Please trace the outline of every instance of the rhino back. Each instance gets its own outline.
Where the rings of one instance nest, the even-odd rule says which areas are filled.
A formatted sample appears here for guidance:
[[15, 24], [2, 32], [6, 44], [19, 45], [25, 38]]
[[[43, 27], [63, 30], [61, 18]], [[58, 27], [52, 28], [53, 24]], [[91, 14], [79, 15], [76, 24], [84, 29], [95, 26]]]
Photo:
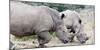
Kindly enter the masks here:
[[49, 9], [43, 6], [35, 6], [33, 7], [29, 5], [21, 3], [17, 2], [19, 3], [13, 2], [11, 2], [10, 7], [10, 13], [11, 11], [10, 18], [10, 26], [11, 28], [10, 29], [11, 33], [14, 33], [18, 35], [18, 34], [21, 35], [25, 34], [25, 32], [30, 32], [31, 33], [35, 31], [36, 32], [38, 32], [44, 30], [50, 30], [50, 29], [53, 25], [53, 21], [51, 16], [49, 12], [46, 10], [50, 10]]

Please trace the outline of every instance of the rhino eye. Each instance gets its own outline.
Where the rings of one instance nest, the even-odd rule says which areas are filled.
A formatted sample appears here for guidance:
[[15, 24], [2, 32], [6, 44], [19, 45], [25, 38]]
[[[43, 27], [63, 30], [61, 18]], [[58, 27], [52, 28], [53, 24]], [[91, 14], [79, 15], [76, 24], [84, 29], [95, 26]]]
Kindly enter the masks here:
[[80, 25], [82, 22], [80, 18], [79, 21]]

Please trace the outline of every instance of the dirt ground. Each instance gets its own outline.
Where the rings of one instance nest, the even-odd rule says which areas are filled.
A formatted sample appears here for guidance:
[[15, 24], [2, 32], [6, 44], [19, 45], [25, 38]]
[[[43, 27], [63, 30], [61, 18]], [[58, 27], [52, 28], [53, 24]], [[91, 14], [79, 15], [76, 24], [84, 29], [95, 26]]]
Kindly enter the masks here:
[[[94, 9], [84, 9], [86, 10], [81, 10], [79, 14], [81, 15], [81, 18], [83, 22], [85, 27], [84, 28], [85, 31], [90, 38], [89, 39], [85, 44], [94, 44], [95, 42], [95, 36], [94, 38], [95, 34], [95, 31], [94, 33], [95, 29], [95, 19], [94, 21], [95, 17], [95, 14]], [[20, 39], [15, 37], [12, 35], [10, 35], [10, 40], [14, 43], [16, 47], [14, 47], [18, 49], [19, 48], [34, 48], [38, 46], [38, 44], [37, 39], [32, 36], [28, 37], [24, 37]], [[56, 37], [52, 37], [51, 41], [47, 44], [45, 44], [49, 47], [62, 46], [76, 45], [83, 45], [79, 43], [80, 42], [76, 40], [78, 39], [74, 38], [74, 42], [70, 43], [64, 44]], [[34, 41], [34, 42], [33, 43], [33, 41]]]

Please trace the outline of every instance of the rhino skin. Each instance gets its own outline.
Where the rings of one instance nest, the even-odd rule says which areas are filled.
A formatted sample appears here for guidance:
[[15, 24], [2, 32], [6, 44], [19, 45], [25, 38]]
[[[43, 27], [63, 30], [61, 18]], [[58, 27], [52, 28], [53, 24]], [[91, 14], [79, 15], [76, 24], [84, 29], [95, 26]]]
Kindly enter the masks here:
[[89, 38], [89, 36], [88, 38], [86, 32], [85, 34], [83, 27], [84, 29], [84, 26], [80, 17], [79, 13], [75, 11], [69, 10], [64, 11], [60, 12], [60, 16], [64, 17], [63, 18], [63, 20], [64, 24], [69, 31], [67, 32], [72, 33], [74, 34], [69, 37], [71, 37], [70, 40], [72, 42], [75, 35], [77, 38], [82, 44], [86, 42]]
[[57, 37], [62, 41], [60, 42], [67, 43], [68, 43], [69, 39], [68, 35], [69, 36], [67, 33], [67, 29], [66, 31], [63, 21], [61, 16], [60, 18], [59, 12], [57, 10], [50, 8], [46, 6], [33, 6], [23, 3], [15, 1], [10, 1], [10, 33], [16, 36], [22, 37], [24, 36], [35, 35], [33, 34], [34, 32], [36, 36], [37, 34], [38, 39], [37, 37], [39, 43], [39, 47], [45, 47], [44, 43], [45, 44], [47, 43], [51, 40], [51, 36], [49, 32], [52, 31], [52, 32], [56, 32]]

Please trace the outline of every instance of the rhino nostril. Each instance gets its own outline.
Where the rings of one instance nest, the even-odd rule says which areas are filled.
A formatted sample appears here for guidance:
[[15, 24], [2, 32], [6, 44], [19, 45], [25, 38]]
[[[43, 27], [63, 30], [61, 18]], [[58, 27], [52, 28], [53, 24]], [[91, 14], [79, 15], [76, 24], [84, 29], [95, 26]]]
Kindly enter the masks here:
[[82, 41], [81, 44], [85, 43], [85, 41]]
[[64, 43], [65, 44], [69, 42], [66, 40], [63, 41]]

